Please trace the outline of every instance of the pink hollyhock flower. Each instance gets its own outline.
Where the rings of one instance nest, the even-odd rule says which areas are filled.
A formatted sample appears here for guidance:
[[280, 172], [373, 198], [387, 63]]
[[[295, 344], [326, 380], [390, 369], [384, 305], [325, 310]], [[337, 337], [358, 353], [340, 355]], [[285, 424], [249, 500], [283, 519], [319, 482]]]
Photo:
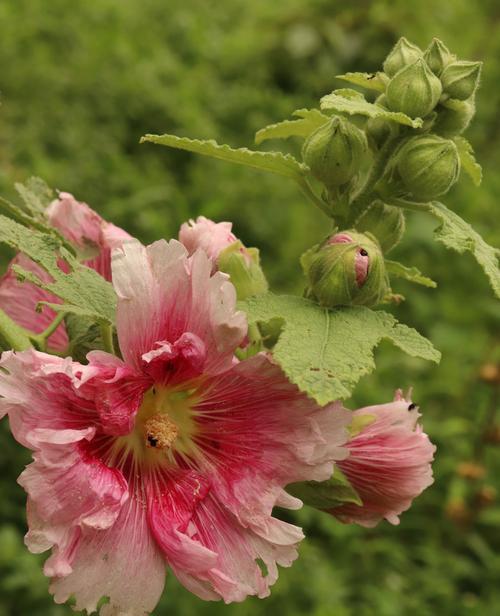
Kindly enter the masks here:
[[[368, 275], [370, 259], [367, 251], [359, 247], [356, 253], [354, 265], [357, 286], [360, 287], [364, 284]], [[327, 242], [328, 245], [335, 244], [353, 243], [352, 237], [347, 233], [342, 232], [334, 235]]]
[[[61, 192], [58, 199], [53, 201], [47, 209], [48, 223], [55, 228], [81, 252], [83, 262], [107, 279], [111, 280], [111, 250], [132, 238], [125, 231], [105, 221], [86, 204], [76, 201], [70, 193]], [[45, 306], [40, 313], [36, 311], [37, 304], [41, 302], [60, 303], [60, 299], [32, 284], [18, 281], [12, 266], [17, 265], [28, 271], [32, 272], [45, 282], [50, 282], [51, 278], [45, 271], [25, 255], [19, 253], [11, 262], [6, 273], [0, 280], [0, 309], [4, 310], [11, 318], [24, 328], [37, 334], [46, 329], [52, 322], [57, 314], [49, 308]], [[69, 343], [64, 325], [60, 325], [49, 339], [49, 345], [55, 351], [64, 351]]]
[[[182, 223], [179, 233], [179, 240], [187, 249], [191, 255], [199, 248], [203, 249], [213, 262], [213, 271], [217, 270], [217, 261], [220, 253], [231, 245], [239, 240], [232, 232], [232, 222], [223, 222], [217, 223], [203, 216], [199, 216], [196, 221], [191, 220], [187, 223]], [[250, 264], [251, 258], [242, 245], [241, 251], [247, 258], [247, 264]]]
[[76, 596], [76, 609], [94, 610], [101, 596], [110, 598], [100, 614], [142, 616], [154, 608], [162, 592], [167, 564], [184, 586], [203, 599], [241, 601], [248, 595], [267, 596], [278, 575], [277, 565], [289, 566], [297, 555], [296, 548], [303, 536], [300, 528], [272, 517], [273, 506], [296, 508], [302, 504], [283, 490], [288, 483], [305, 480], [323, 481], [331, 476], [334, 461], [343, 459], [351, 413], [341, 408], [321, 408], [287, 381], [280, 368], [263, 354], [238, 363], [233, 353], [246, 335], [245, 315], [235, 311], [235, 290], [224, 273], [211, 274], [212, 263], [201, 249], [188, 258], [186, 249], [176, 241], [159, 241], [147, 248], [133, 241], [112, 254], [113, 283], [118, 296], [117, 331], [123, 360], [103, 352], [90, 352], [87, 366], [32, 350], [20, 353], [4, 352], [0, 380], [0, 412], [8, 413], [14, 438], [34, 451], [34, 459], [18, 480], [28, 493], [29, 531], [25, 540], [32, 551], [53, 550], [44, 567], [57, 603]]
[[348, 458], [339, 462], [339, 466], [361, 498], [364, 505], [346, 504], [329, 511], [337, 518], [346, 523], [357, 523], [366, 527], [373, 527], [384, 518], [393, 524], [399, 524], [399, 515], [410, 507], [413, 500], [433, 482], [431, 463], [436, 449], [418, 423], [419, 414], [418, 409], [410, 400], [405, 400], [399, 390], [392, 403], [364, 407], [353, 412], [354, 423], [365, 417], [370, 422], [346, 444], [350, 453]]

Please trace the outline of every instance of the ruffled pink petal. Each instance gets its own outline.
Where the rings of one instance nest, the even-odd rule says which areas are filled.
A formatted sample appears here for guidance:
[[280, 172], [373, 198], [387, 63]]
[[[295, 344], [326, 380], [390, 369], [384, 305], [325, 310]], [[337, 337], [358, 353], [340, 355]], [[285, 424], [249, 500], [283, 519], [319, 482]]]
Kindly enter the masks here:
[[143, 503], [135, 497], [129, 499], [123, 506], [115, 523], [108, 530], [97, 530], [84, 527], [71, 550], [71, 571], [62, 577], [55, 577], [52, 581], [50, 588], [56, 603], [63, 603], [73, 596], [76, 600], [75, 610], [87, 610], [88, 614], [96, 610], [100, 597], [109, 597], [109, 602], [101, 607], [100, 616], [147, 616], [155, 607], [162, 593], [165, 577], [165, 562], [149, 530]]
[[128, 486], [120, 471], [109, 468], [96, 458], [90, 455], [85, 443], [93, 438], [96, 428], [89, 428], [85, 430], [58, 430], [36, 429], [27, 434], [27, 438], [34, 450], [34, 462], [28, 466], [19, 478], [20, 485], [24, 488], [35, 505], [39, 516], [45, 523], [57, 526], [86, 526], [98, 529], [105, 529], [112, 525], [116, 519], [124, 502], [128, 497]]
[[147, 379], [141, 374], [137, 374], [118, 358], [105, 352], [93, 351], [86, 356], [89, 362], [82, 380], [83, 391], [88, 391], [92, 387], [94, 401], [103, 433], [110, 435], [126, 435], [133, 429], [135, 417], [140, 406], [145, 392], [151, 384], [151, 380]]
[[197, 249], [202, 249], [209, 257], [213, 264], [213, 271], [216, 271], [216, 262], [221, 251], [237, 241], [236, 237], [232, 232], [232, 223], [228, 222], [223, 222], [217, 223], [203, 216], [199, 216], [196, 221], [191, 220], [187, 223], [182, 224], [179, 233], [179, 240], [187, 249], [190, 255], [194, 253]]
[[[201, 453], [196, 462], [209, 488], [187, 488], [183, 498], [186, 508], [183, 524], [176, 524], [172, 519], [176, 510], [169, 499], [178, 500], [168, 488], [154, 491], [157, 496], [150, 506], [150, 523], [156, 538], [174, 572], [181, 582], [202, 598], [223, 598], [226, 602], [243, 600], [247, 595], [267, 596], [278, 575], [277, 564], [289, 566], [297, 556], [297, 545], [304, 536], [299, 528], [271, 517], [275, 505], [297, 508], [302, 503], [282, 490], [286, 484], [307, 479], [320, 481], [329, 478], [333, 471], [333, 461], [345, 458], [348, 452], [342, 445], [349, 439], [346, 427], [351, 419], [351, 413], [341, 408], [321, 408], [287, 381], [280, 368], [261, 355], [236, 365], [228, 372], [213, 378], [197, 391], [200, 400], [193, 410], [198, 420], [200, 435], [194, 439]], [[192, 500], [194, 492], [200, 495], [199, 502]], [[259, 565], [260, 559], [265, 564], [266, 574]]]
[[357, 491], [363, 503], [363, 507], [352, 504], [348, 504], [332, 509], [331, 513], [343, 522], [350, 523], [354, 522], [367, 527], [373, 527], [384, 518], [393, 524], [399, 524], [399, 515], [409, 508], [414, 498], [433, 482], [431, 463], [436, 449], [418, 423], [419, 413], [414, 405], [402, 399], [397, 399], [392, 403], [367, 407], [354, 411], [353, 416], [357, 417], [365, 415], [373, 416], [375, 421], [366, 427], [348, 443], [350, 454], [347, 459], [339, 463], [341, 469]]
[[175, 344], [187, 331], [205, 344], [206, 358], [202, 369], [206, 375], [223, 371], [231, 365], [233, 353], [246, 333], [246, 322], [243, 313], [235, 311], [236, 297], [234, 289], [224, 274], [218, 273], [211, 276], [211, 264], [204, 252], [198, 251], [188, 260], [186, 248], [174, 240], [168, 243], [162, 240], [146, 248], [137, 243], [128, 243], [113, 254], [113, 283], [118, 295], [117, 326], [121, 351], [126, 362], [138, 370], [142, 369], [144, 355], [156, 350], [156, 342]]
[[29, 433], [37, 429], [62, 430], [83, 430], [99, 422], [93, 401], [93, 393], [80, 388], [82, 376], [88, 368], [71, 360], [31, 350], [18, 353], [4, 352], [1, 357], [0, 368], [4, 371], [0, 380], [0, 418], [8, 413], [10, 426], [14, 436], [25, 447], [31, 448], [32, 444], [29, 438]]
[[[47, 306], [42, 307], [40, 312], [36, 311], [38, 302], [61, 303], [60, 299], [48, 292], [28, 282], [19, 282], [12, 266], [17, 265], [25, 270], [34, 273], [42, 282], [51, 282], [51, 278], [44, 270], [23, 254], [18, 254], [10, 263], [6, 273], [0, 280], [0, 308], [17, 323], [28, 330], [37, 334], [42, 332], [49, 326], [56, 316], [55, 312]], [[49, 347], [55, 351], [60, 352], [64, 351], [68, 345], [68, 338], [64, 326], [60, 325], [48, 339]]]
[[187, 382], [201, 375], [206, 361], [206, 347], [202, 340], [196, 335], [189, 333], [185, 333], [173, 343], [165, 341], [157, 342], [154, 349], [142, 356], [145, 371], [155, 382], [171, 386], [183, 382]]

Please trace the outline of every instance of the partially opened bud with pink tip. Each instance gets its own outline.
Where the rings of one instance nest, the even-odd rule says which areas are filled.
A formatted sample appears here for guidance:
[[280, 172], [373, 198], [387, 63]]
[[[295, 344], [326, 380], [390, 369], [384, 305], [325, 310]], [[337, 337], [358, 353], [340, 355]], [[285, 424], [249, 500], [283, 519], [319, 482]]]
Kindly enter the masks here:
[[349, 230], [333, 234], [321, 244], [314, 247], [305, 253], [302, 258], [302, 264], [309, 283], [307, 295], [323, 306], [331, 308], [342, 305], [359, 305], [372, 306], [380, 302], [388, 291], [388, 282], [381, 248], [374, 236], [360, 233], [354, 230]]
[[179, 234], [179, 240], [187, 249], [189, 254], [193, 254], [196, 250], [201, 249], [205, 252], [212, 262], [212, 272], [221, 271], [228, 274], [237, 292], [238, 299], [242, 300], [250, 296], [265, 293], [268, 289], [268, 283], [260, 266], [259, 251], [255, 248], [248, 248], [232, 233], [232, 222], [223, 222], [217, 223], [203, 216], [199, 216], [196, 220], [191, 220], [187, 223], [182, 224]]

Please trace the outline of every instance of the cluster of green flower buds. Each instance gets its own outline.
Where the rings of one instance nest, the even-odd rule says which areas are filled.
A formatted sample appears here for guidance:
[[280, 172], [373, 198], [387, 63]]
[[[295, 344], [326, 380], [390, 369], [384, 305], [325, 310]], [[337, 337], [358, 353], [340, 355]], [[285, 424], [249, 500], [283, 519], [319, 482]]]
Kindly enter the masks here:
[[302, 155], [304, 161], [309, 167], [313, 176], [322, 183], [330, 193], [337, 193], [356, 179], [368, 149], [365, 133], [345, 118], [339, 116], [335, 116], [319, 128], [308, 137], [303, 146]]
[[334, 234], [305, 253], [302, 258], [302, 263], [309, 285], [306, 294], [323, 306], [330, 308], [343, 305], [358, 305], [373, 306], [379, 303], [387, 295], [389, 288], [382, 251], [375, 237], [369, 233], [363, 234], [352, 229]]
[[[385, 73], [390, 78], [385, 95], [385, 103], [390, 110], [402, 112], [413, 118], [425, 118], [434, 111], [439, 115], [442, 105], [449, 99], [465, 101], [473, 97], [479, 82], [481, 67], [481, 63], [457, 60], [456, 56], [450, 52], [440, 40], [435, 39], [424, 52], [404, 38], [400, 38], [383, 64]], [[463, 131], [467, 124], [463, 122]], [[468, 104], [469, 112], [472, 105]]]

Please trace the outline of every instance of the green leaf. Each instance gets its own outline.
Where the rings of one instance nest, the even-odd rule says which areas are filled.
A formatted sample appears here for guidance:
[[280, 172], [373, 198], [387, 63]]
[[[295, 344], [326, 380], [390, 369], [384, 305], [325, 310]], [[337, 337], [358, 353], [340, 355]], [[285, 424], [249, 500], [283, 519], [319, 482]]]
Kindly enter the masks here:
[[351, 503], [362, 506], [362, 501], [359, 495], [349, 482], [338, 466], [336, 465], [332, 477], [328, 480], [323, 482], [309, 481], [295, 483], [287, 486], [286, 490], [293, 496], [302, 500], [304, 504], [323, 510], [327, 510], [346, 503]]
[[27, 332], [10, 318], [4, 311], [0, 309], [0, 352], [13, 349], [19, 351], [26, 350], [32, 346], [30, 339]]
[[424, 121], [420, 118], [412, 119], [403, 113], [399, 112], [392, 112], [379, 105], [367, 102], [359, 93], [353, 90], [337, 90], [323, 97], [320, 105], [322, 110], [330, 110], [341, 113], [346, 113], [350, 115], [361, 115], [373, 118], [381, 118], [412, 127], [417, 128], [421, 127]]
[[77, 315], [69, 314], [64, 319], [70, 343], [68, 353], [74, 360], [84, 363], [88, 352], [94, 350], [104, 350], [101, 333], [101, 328], [91, 319], [87, 319]]
[[496, 296], [500, 298], [500, 250], [489, 245], [483, 239], [470, 225], [440, 202], [431, 202], [423, 205], [421, 209], [425, 209], [440, 220], [441, 224], [435, 231], [435, 238], [447, 247], [460, 253], [471, 252], [483, 269], [489, 279]]
[[23, 202], [26, 210], [32, 217], [37, 218], [45, 219], [45, 210], [54, 198], [54, 193], [43, 180], [37, 177], [32, 177], [24, 184], [16, 182], [15, 187]]
[[273, 351], [273, 356], [292, 382], [322, 405], [337, 399], [348, 398], [360, 378], [375, 369], [373, 351], [382, 339], [387, 339], [410, 355], [438, 362], [441, 355], [430, 342], [413, 329], [398, 323], [394, 316], [382, 311], [374, 311], [364, 307], [345, 307], [334, 310], [329, 310], [298, 296], [280, 296], [270, 293], [250, 298], [239, 304], [247, 313], [249, 322], [266, 322], [279, 316], [284, 321], [281, 333]]
[[482, 168], [476, 161], [472, 147], [468, 140], [461, 136], [456, 136], [454, 140], [457, 147], [461, 163], [461, 168], [468, 174], [475, 186], [480, 186], [482, 179]]
[[246, 148], [234, 149], [227, 145], [221, 145], [213, 140], [202, 140], [183, 138], [168, 134], [160, 135], [147, 134], [141, 138], [140, 143], [148, 142], [180, 149], [247, 166], [299, 180], [308, 170], [307, 166], [299, 162], [291, 155], [278, 152], [271, 152], [253, 151]]
[[[20, 278], [28, 281], [52, 293], [64, 301], [64, 306], [58, 306], [58, 310], [87, 315], [99, 321], [110, 323], [114, 321], [116, 302], [116, 296], [112, 285], [108, 282], [95, 271], [79, 263], [57, 238], [34, 229], [29, 229], [0, 214], [0, 242], [5, 244], [25, 254], [49, 274], [54, 279], [50, 282], [41, 281], [34, 273], [26, 271], [16, 265], [14, 269]], [[58, 258], [63, 259], [68, 265], [70, 272], [65, 274], [58, 266]]]
[[365, 88], [379, 92], [385, 92], [386, 85], [383, 79], [382, 74], [378, 72], [376, 73], [349, 72], [345, 74], [336, 76], [336, 78]]
[[273, 124], [261, 129], [256, 133], [255, 142], [258, 145], [264, 141], [270, 139], [285, 139], [295, 136], [305, 138], [330, 119], [316, 109], [299, 109], [292, 114], [301, 118], [297, 120], [287, 120]]
[[425, 276], [415, 267], [408, 267], [398, 262], [385, 259], [386, 268], [389, 274], [429, 288], [437, 288], [437, 283], [431, 279]]

